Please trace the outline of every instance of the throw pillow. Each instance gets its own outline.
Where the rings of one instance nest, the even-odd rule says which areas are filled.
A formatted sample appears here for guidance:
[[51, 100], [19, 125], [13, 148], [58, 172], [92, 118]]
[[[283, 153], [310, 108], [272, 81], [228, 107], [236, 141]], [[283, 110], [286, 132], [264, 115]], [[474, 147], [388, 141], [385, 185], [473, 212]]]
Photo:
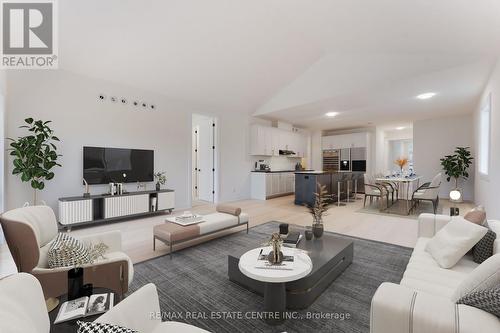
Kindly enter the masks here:
[[94, 322], [89, 322], [77, 321], [78, 328], [77, 333], [138, 333], [138, 331], [126, 328], [116, 325]]
[[492, 256], [479, 265], [471, 272], [467, 276], [459, 285], [450, 299], [455, 302], [470, 293], [485, 290], [496, 288], [500, 285], [500, 253]]
[[89, 263], [91, 260], [88, 249], [84, 243], [66, 233], [59, 233], [50, 246], [47, 254], [48, 260], [48, 264], [50, 268], [77, 266]]
[[483, 206], [476, 206], [471, 210], [464, 215], [464, 219], [468, 220], [470, 222], [480, 225], [484, 225], [486, 221], [486, 213]]
[[494, 243], [496, 239], [496, 233], [490, 230], [488, 230], [485, 236], [474, 246], [473, 251], [473, 261], [477, 263], [481, 263], [493, 255]]
[[462, 218], [458, 217], [449, 222], [440, 230], [436, 234], [426, 245], [426, 250], [442, 268], [452, 268], [468, 251], [472, 249], [475, 244], [487, 233], [488, 229], [473, 223], [468, 222]]
[[457, 303], [471, 306], [482, 310], [492, 314], [500, 318], [500, 287], [495, 289], [491, 289], [474, 292], [466, 295], [459, 299]]

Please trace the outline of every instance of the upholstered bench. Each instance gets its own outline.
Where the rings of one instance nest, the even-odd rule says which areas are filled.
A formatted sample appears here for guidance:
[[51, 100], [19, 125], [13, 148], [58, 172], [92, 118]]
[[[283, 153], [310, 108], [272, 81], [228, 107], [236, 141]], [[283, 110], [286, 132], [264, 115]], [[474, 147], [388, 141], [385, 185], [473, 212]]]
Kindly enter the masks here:
[[241, 209], [225, 205], [218, 205], [216, 213], [204, 215], [203, 220], [205, 221], [195, 224], [184, 226], [168, 221], [162, 224], [154, 226], [153, 231], [153, 250], [156, 250], [156, 240], [160, 240], [170, 247], [170, 256], [172, 256], [173, 248], [172, 250], [173, 245], [192, 240], [221, 231], [240, 226], [246, 225], [246, 229], [248, 234], [248, 226], [249, 218], [247, 214], [241, 213]]

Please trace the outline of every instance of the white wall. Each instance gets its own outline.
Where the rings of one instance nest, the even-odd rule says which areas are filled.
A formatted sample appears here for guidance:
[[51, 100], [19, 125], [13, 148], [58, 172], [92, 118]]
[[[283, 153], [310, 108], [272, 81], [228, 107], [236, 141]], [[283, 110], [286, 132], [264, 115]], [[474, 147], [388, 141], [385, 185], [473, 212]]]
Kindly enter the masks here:
[[322, 165], [322, 131], [314, 131], [311, 136], [311, 169], [316, 170], [322, 170], [323, 166]]
[[231, 113], [222, 115], [218, 118], [219, 124], [220, 168], [220, 194], [219, 199], [221, 202], [238, 200], [250, 198], [250, 172], [254, 167], [253, 160], [250, 155], [250, 124], [254, 122], [253, 118], [249, 116], [245, 116], [240, 113]]
[[[449, 198], [449, 192], [454, 186], [454, 181], [447, 182], [444, 173], [440, 164], [440, 159], [446, 155], [452, 154], [456, 147], [471, 147], [472, 156], [475, 157], [473, 126], [472, 122], [473, 118], [471, 114], [417, 121], [413, 123], [414, 167], [416, 173], [423, 176], [423, 182], [430, 181], [439, 172], [443, 172], [443, 177], [440, 194], [441, 198]], [[474, 200], [474, 164], [470, 170], [471, 177], [466, 181], [461, 180], [459, 185], [463, 190], [463, 195], [465, 200]]]
[[475, 200], [477, 204], [485, 205], [486, 210], [489, 218], [496, 219], [500, 219], [500, 207], [498, 197], [498, 190], [500, 187], [500, 154], [498, 154], [498, 147], [500, 147], [500, 104], [498, 100], [500, 97], [500, 59], [496, 65], [485, 88], [480, 101], [474, 114], [475, 137], [476, 147], [479, 143], [478, 135], [479, 113], [481, 107], [485, 102], [487, 97], [491, 92], [490, 151], [490, 156], [489, 175], [486, 177], [479, 175], [477, 170], [475, 176]]
[[[25, 133], [17, 128], [23, 124], [23, 119], [30, 117], [53, 121], [52, 126], [61, 142], [58, 146], [62, 156], [60, 160], [62, 167], [55, 170], [56, 175], [54, 179], [46, 183], [46, 187], [39, 197], [55, 209], [58, 197], [80, 195], [85, 191], [82, 185], [82, 147], [86, 145], [151, 149], [155, 149], [155, 170], [167, 171], [167, 187], [176, 190], [176, 208], [189, 208], [191, 201], [191, 113], [207, 113], [205, 109], [170, 100], [164, 96], [109, 82], [89, 78], [64, 71], [57, 71], [19, 71], [10, 73], [8, 79], [9, 98], [7, 103], [6, 136], [16, 137]], [[220, 156], [221, 162], [220, 201], [229, 201], [249, 197], [249, 172], [251, 164], [248, 158], [248, 131], [249, 117], [233, 114], [218, 114], [220, 131]], [[28, 183], [22, 183], [18, 177], [11, 175], [12, 168], [10, 158], [7, 163], [6, 178], [7, 208], [19, 207], [26, 201], [32, 201], [32, 192]], [[130, 103], [125, 106], [118, 103], [104, 102], [97, 100], [100, 93], [144, 101], [157, 104], [157, 111], [138, 111]], [[106, 186], [91, 186], [91, 193], [102, 193], [106, 191]], [[127, 190], [136, 190], [136, 184], [128, 184]], [[154, 184], [150, 183], [148, 188], [153, 188]]]

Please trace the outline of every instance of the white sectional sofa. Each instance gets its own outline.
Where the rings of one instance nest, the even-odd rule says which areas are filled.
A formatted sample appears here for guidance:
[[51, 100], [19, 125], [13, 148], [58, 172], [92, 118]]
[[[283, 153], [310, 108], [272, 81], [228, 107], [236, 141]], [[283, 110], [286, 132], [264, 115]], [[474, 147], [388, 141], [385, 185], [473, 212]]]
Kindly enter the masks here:
[[[473, 307], [456, 303], [454, 294], [458, 287], [479, 264], [473, 262], [471, 254], [464, 256], [456, 265], [449, 269], [441, 268], [434, 259], [425, 249], [427, 242], [445, 225], [451, 221], [452, 217], [443, 215], [421, 214], [419, 217], [418, 240], [400, 284], [384, 283], [377, 290], [372, 300], [370, 331], [376, 333], [486, 333], [500, 332], [500, 319], [489, 313]], [[498, 235], [494, 245], [494, 255], [500, 256], [500, 221], [488, 220], [488, 226]]]

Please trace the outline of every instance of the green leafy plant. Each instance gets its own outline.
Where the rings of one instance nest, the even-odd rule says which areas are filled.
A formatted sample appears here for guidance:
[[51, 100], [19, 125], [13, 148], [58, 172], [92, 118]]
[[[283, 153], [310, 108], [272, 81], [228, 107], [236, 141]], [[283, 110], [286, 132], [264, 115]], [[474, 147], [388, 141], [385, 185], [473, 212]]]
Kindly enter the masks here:
[[57, 161], [61, 155], [57, 154], [57, 148], [54, 142], [60, 140], [54, 134], [52, 129], [48, 125], [51, 121], [34, 120], [33, 118], [28, 118], [24, 120], [27, 125], [20, 126], [20, 128], [26, 128], [29, 133], [27, 136], [19, 137], [17, 139], [7, 138], [11, 141], [9, 150], [10, 155], [14, 157], [12, 175], [19, 175], [23, 182], [29, 182], [34, 191], [34, 199], [33, 204], [37, 203], [37, 190], [43, 190], [45, 186], [45, 181], [53, 179], [55, 175], [52, 169], [57, 166], [62, 167]]
[[313, 224], [321, 224], [323, 215], [327, 212], [329, 205], [330, 205], [332, 196], [328, 192], [325, 185], [317, 183], [317, 192], [313, 194], [315, 195], [315, 200], [314, 205], [309, 206], [309, 211], [313, 218]]
[[166, 181], [166, 177], [165, 172], [157, 172], [154, 174], [154, 178], [155, 178], [157, 183], [161, 185], [165, 185]]
[[458, 186], [458, 180], [461, 178], [466, 180], [469, 176], [468, 170], [474, 158], [471, 156], [470, 147], [457, 147], [452, 155], [447, 155], [443, 158], [440, 159], [441, 165], [447, 176], [448, 183], [452, 177], [455, 181], [455, 188], [459, 187]]

